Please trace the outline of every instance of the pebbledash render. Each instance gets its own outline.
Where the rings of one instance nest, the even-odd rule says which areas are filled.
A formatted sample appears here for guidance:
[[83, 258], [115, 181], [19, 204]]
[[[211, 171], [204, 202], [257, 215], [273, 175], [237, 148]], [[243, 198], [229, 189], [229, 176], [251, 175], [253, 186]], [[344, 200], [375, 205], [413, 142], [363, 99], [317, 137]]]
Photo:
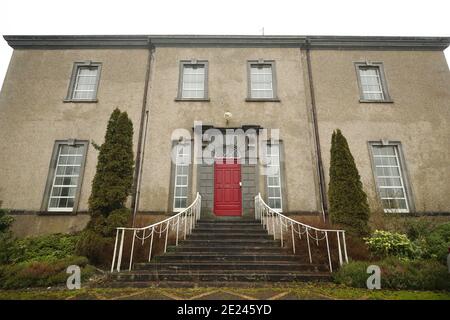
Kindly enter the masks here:
[[[98, 154], [91, 142], [102, 143], [110, 114], [117, 107], [127, 112], [134, 125], [134, 150], [136, 166], [133, 192], [128, 203], [137, 215], [162, 217], [180, 211], [192, 202], [198, 191], [202, 196], [202, 218], [253, 217], [254, 198], [259, 192], [271, 207], [288, 215], [312, 216], [322, 219], [327, 213], [327, 191], [329, 179], [330, 141], [333, 130], [340, 128], [347, 139], [373, 210], [383, 210], [388, 213], [421, 214], [442, 214], [450, 212], [450, 75], [443, 51], [450, 44], [450, 38], [432, 37], [267, 36], [131, 36], [4, 36], [14, 50], [0, 96], [0, 201], [15, 217], [14, 231], [21, 236], [53, 232], [68, 232], [82, 229], [89, 219], [88, 202]], [[206, 152], [218, 135], [228, 133], [220, 144], [220, 151]], [[243, 136], [244, 147], [233, 144]]]

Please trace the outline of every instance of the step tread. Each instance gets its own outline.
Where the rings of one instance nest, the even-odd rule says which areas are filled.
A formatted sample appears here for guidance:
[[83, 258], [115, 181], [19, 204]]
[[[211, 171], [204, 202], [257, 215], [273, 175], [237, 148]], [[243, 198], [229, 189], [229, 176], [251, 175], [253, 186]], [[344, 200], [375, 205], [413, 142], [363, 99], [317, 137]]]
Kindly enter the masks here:
[[122, 271], [119, 273], [112, 273], [113, 276], [121, 275], [151, 275], [155, 274], [164, 275], [169, 275], [176, 274], [176, 276], [197, 274], [212, 275], [276, 275], [319, 275], [328, 276], [332, 273], [325, 271], [283, 271], [283, 272], [271, 270], [259, 270], [255, 271], [247, 270], [207, 270], [191, 270], [180, 270], [175, 273], [171, 270], [142, 270]]
[[162, 262], [158, 261], [150, 262], [136, 263], [136, 265], [141, 266], [151, 266], [156, 265], [169, 266], [173, 266], [179, 264], [188, 265], [192, 266], [193, 265], [216, 265], [220, 266], [227, 265], [282, 265], [289, 265], [302, 267], [305, 266], [322, 266], [322, 264], [317, 264], [299, 263], [295, 261], [282, 260], [270, 261], [249, 261], [245, 262], [239, 261], [229, 261], [219, 262], [214, 260], [212, 261], [205, 261], [195, 262], [197, 261], [187, 263], [182, 261], [178, 262]]
[[254, 240], [242, 239], [204, 239], [206, 240], [198, 239], [200, 240], [194, 239], [187, 239], [182, 241], [185, 242], [200, 242], [198, 243], [205, 242], [212, 242], [223, 243], [238, 242], [236, 243], [243, 242], [257, 242], [276, 243], [274, 242], [280, 243], [280, 241], [279, 240], [267, 239]]
[[[249, 249], [254, 250], [262, 250], [279, 251], [277, 250], [286, 251], [291, 251], [287, 248], [264, 246], [217, 246], [213, 248], [209, 247], [209, 248], [214, 249], [215, 252], [220, 252], [220, 250], [232, 250], [236, 251], [239, 250], [243, 250], [248, 252]], [[196, 249], [200, 248], [205, 249], [205, 247], [201, 246], [194, 246], [185, 244], [181, 244], [177, 247], [172, 247], [172, 246], [169, 248], [186, 249]]]
[[159, 256], [159, 257], [170, 256], [168, 257], [181, 256], [186, 257], [191, 256], [206, 257], [204, 256], [213, 257], [232, 257], [236, 256], [241, 257], [261, 257], [265, 256], [276, 257], [286, 257], [299, 258], [302, 256], [299, 256], [291, 254], [285, 254], [271, 253], [255, 254], [255, 253], [250, 251], [246, 253], [236, 252], [223, 253], [213, 252], [207, 252], [203, 253], [195, 252], [173, 252], [167, 253], [164, 255]]

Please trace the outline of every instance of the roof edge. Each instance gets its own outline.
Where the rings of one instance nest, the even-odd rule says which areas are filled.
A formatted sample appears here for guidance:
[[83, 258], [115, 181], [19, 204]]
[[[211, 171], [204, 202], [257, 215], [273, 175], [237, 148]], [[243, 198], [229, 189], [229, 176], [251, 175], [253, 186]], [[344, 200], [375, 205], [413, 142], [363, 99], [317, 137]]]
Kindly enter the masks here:
[[49, 49], [72, 48], [147, 48], [150, 43], [155, 46], [168, 47], [223, 47], [227, 46], [234, 47], [309, 47], [313, 49], [410, 49], [437, 50], [445, 50], [450, 44], [450, 37], [419, 37], [379, 36], [285, 36], [227, 35], [5, 35], [4, 38], [13, 49], [35, 49], [44, 48]]

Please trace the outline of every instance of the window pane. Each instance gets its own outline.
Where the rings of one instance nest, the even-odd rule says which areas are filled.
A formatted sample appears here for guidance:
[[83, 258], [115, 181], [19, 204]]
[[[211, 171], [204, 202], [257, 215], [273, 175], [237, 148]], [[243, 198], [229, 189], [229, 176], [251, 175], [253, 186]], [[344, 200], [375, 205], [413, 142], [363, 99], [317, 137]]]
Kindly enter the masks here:
[[252, 98], [273, 98], [272, 67], [270, 64], [252, 64], [250, 67], [250, 89], [251, 87], [250, 93]]
[[181, 89], [182, 98], [205, 98], [205, 64], [200, 64], [194, 65], [184, 64], [183, 68], [182, 91]]
[[96, 95], [96, 86], [98, 74], [98, 66], [80, 66], [78, 68], [72, 95], [72, 99], [94, 99]]
[[73, 207], [75, 197], [79, 182], [79, 175], [84, 152], [84, 145], [59, 145], [57, 164], [55, 169], [55, 173], [49, 201], [48, 210], [55, 211], [61, 210], [70, 211]]
[[173, 204], [174, 206], [174, 210], [179, 211], [187, 207], [188, 181], [189, 166], [190, 156], [190, 145], [186, 144], [180, 144], [176, 146], [175, 172], [174, 191], [174, 200]]
[[384, 100], [384, 95], [381, 80], [379, 67], [374, 66], [374, 67], [361, 66], [359, 69], [359, 75], [360, 79], [363, 98], [369, 100]]
[[282, 199], [281, 188], [280, 171], [279, 148], [279, 144], [267, 144], [267, 161], [266, 170], [265, 174], [267, 175], [267, 191], [268, 205], [273, 209], [281, 211], [282, 207]]
[[398, 151], [396, 146], [373, 146], [372, 149], [373, 150], [376, 179], [380, 197], [385, 210], [395, 210], [408, 211], [408, 208], [405, 189], [400, 164], [398, 157]]

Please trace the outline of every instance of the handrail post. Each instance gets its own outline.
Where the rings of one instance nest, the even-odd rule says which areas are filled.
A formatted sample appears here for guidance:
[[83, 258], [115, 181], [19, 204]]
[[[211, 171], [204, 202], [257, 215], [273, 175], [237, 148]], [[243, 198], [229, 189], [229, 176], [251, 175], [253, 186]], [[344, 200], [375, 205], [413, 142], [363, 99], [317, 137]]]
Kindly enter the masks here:
[[116, 229], [116, 236], [114, 249], [112, 262], [111, 269], [111, 274], [114, 270], [114, 266], [116, 257], [116, 253], [118, 241], [119, 229]]
[[187, 226], [187, 216], [185, 212], [184, 217], [184, 240], [186, 240]]
[[344, 251], [344, 255], [346, 263], [348, 263], [347, 249], [346, 244], [345, 231], [342, 232], [343, 236], [343, 241]]
[[154, 239], [155, 227], [152, 227], [151, 234], [151, 238], [149, 250], [149, 255], [148, 260], [150, 263], [151, 259], [152, 254], [151, 256], [152, 251], [153, 239]]
[[329, 232], [325, 231], [326, 244], [327, 246], [328, 256], [329, 262], [330, 272], [333, 272], [331, 258], [330, 250], [329, 246], [328, 233]]
[[279, 219], [280, 229], [280, 235], [281, 243], [281, 247], [283, 247], [283, 228], [282, 219], [280, 215], [278, 215]]
[[133, 233], [133, 237], [131, 250], [130, 254], [129, 271], [131, 271], [132, 263], [133, 259], [134, 247], [136, 234], [137, 230], [135, 229]]
[[121, 263], [123, 250], [123, 246], [125, 230], [126, 229], [122, 229], [121, 240], [119, 249], [119, 253], [117, 267], [117, 271], [120, 272]]
[[179, 225], [179, 215], [177, 219], [176, 235], [176, 246], [178, 246], [178, 241]]
[[341, 267], [343, 263], [342, 254], [340, 242], [340, 232], [338, 231], [337, 233], [336, 231], [337, 237], [338, 250], [339, 262], [339, 263]]
[[170, 219], [167, 223], [166, 228], [166, 235], [165, 240], [164, 253], [166, 253], [167, 249], [168, 235], [169, 231], [170, 223], [171, 220]]
[[294, 230], [293, 227], [294, 229], [293, 224], [293, 223], [292, 221], [290, 225], [291, 227], [291, 234], [292, 242], [293, 250], [293, 254], [295, 254], [296, 253], [295, 248]]
[[270, 214], [271, 212], [272, 225], [272, 229], [274, 240], [276, 239], [275, 223], [275, 218], [273, 213], [271, 211]]
[[309, 234], [308, 227], [305, 228], [306, 232], [306, 236], [308, 249], [309, 255], [310, 263], [312, 263], [312, 258], [310, 244], [309, 238]]

